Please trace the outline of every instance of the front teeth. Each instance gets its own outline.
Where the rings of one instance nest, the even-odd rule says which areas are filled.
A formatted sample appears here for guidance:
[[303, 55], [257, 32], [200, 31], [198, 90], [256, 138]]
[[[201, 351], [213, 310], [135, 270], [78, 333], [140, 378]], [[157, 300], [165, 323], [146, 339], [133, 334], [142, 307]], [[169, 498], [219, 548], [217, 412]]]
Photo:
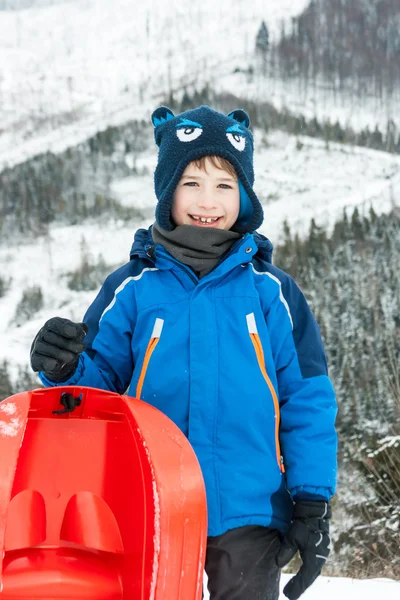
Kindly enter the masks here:
[[220, 218], [219, 217], [213, 218], [203, 218], [196, 216], [192, 215], [192, 218], [197, 221], [199, 221], [203, 223], [211, 223], [216, 221]]

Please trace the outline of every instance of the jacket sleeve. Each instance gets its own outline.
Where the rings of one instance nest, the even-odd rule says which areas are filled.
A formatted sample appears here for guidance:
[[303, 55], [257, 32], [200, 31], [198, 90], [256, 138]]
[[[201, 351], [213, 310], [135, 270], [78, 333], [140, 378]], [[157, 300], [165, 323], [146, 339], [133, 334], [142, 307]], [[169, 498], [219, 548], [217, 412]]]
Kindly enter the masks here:
[[337, 409], [335, 394], [332, 384], [328, 376], [326, 359], [319, 328], [302, 292], [293, 280], [283, 272], [277, 270], [276, 275], [270, 275], [270, 279], [275, 281], [275, 294], [267, 312], [266, 318], [270, 336], [272, 352], [276, 370], [280, 403], [280, 439], [286, 474], [287, 486], [292, 498], [309, 497], [310, 494], [328, 499], [335, 493], [337, 469], [337, 436], [335, 428]]
[[93, 387], [123, 394], [128, 387], [132, 376], [134, 366], [132, 352], [131, 341], [136, 319], [136, 305], [132, 288], [133, 277], [124, 277], [123, 270], [118, 270], [109, 276], [105, 281], [99, 293], [85, 314], [84, 321], [88, 325], [89, 329], [85, 339], [86, 351], [80, 355], [78, 365], [74, 373], [67, 381], [59, 382], [54, 382], [45, 377], [43, 373], [38, 374], [45, 387], [76, 385]]

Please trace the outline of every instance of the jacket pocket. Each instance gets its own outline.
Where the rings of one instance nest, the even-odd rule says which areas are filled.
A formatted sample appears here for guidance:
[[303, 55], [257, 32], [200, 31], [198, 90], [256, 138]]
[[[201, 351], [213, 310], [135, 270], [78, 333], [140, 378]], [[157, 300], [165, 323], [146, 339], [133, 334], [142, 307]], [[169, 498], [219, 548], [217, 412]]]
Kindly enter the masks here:
[[152, 354], [160, 339], [164, 323], [164, 319], [157, 318], [155, 322], [151, 336], [147, 346], [143, 362], [136, 389], [136, 393], [135, 396], [137, 399], [141, 399], [142, 389]]
[[254, 347], [259, 367], [271, 393], [274, 405], [275, 425], [275, 439], [276, 459], [280, 470], [283, 474], [285, 471], [280, 446], [279, 436], [280, 420], [280, 411], [278, 398], [275, 390], [266, 370], [264, 354], [262, 344], [259, 336], [255, 319], [254, 312], [246, 315], [247, 324], [250, 337]]

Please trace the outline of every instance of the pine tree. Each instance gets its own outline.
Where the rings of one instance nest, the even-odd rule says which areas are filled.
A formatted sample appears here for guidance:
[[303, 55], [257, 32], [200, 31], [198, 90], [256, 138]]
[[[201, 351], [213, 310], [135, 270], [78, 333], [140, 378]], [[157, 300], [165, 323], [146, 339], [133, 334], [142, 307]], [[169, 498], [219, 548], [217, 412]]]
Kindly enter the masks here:
[[261, 54], [265, 54], [268, 52], [270, 44], [269, 35], [269, 31], [265, 21], [262, 21], [261, 25], [258, 31], [256, 38], [256, 45], [255, 43], [256, 52], [260, 52]]
[[267, 59], [270, 43], [269, 36], [269, 32], [265, 21], [262, 21], [262, 23], [256, 37], [255, 49], [256, 53], [261, 59], [261, 63], [262, 75], [265, 76], [267, 71]]
[[194, 107], [193, 106], [193, 102], [186, 88], [185, 89], [181, 100], [180, 107], [180, 111], [185, 112], [183, 111], [189, 110]]

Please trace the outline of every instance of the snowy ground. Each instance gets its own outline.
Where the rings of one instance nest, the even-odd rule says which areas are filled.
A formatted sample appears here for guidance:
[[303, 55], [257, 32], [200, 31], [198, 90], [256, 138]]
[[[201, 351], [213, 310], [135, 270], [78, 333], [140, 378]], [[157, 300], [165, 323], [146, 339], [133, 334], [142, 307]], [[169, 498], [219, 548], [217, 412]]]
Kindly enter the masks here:
[[[375, 600], [397, 600], [400, 596], [400, 582], [385, 579], [365, 580], [357, 580], [342, 578], [336, 578], [320, 577], [305, 593], [301, 598], [304, 600]], [[283, 575], [281, 589], [282, 589], [290, 577], [289, 575]], [[287, 597], [281, 594], [282, 600]]]
[[[302, 600], [375, 600], [398, 600], [400, 596], [400, 582], [396, 582], [388, 579], [362, 580], [355, 580], [343, 578], [336, 578], [320, 577], [301, 597]], [[291, 576], [283, 574], [281, 584], [281, 591]], [[280, 599], [285, 600], [286, 597], [281, 592]], [[205, 600], [209, 598], [207, 593]]]

